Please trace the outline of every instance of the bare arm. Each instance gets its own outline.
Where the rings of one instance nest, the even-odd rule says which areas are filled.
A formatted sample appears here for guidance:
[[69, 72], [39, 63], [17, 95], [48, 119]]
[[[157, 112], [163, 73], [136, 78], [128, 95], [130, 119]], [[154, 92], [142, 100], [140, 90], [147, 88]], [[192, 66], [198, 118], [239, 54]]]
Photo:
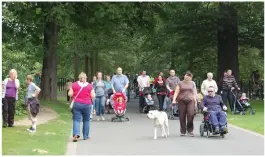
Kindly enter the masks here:
[[173, 100], [172, 103], [176, 103], [176, 99], [179, 93], [180, 89], [179, 85], [177, 85], [173, 96]]
[[68, 96], [71, 97], [73, 96], [73, 89], [71, 87], [68, 92]]
[[94, 89], [92, 89], [90, 95], [91, 99], [94, 99], [95, 97], [95, 93]]
[[18, 90], [20, 86], [20, 83], [18, 79], [15, 80], [15, 85]]
[[39, 95], [39, 94], [41, 90], [38, 86], [37, 87], [35, 83], [33, 83], [34, 89], [35, 87], [35, 93], [31, 96], [36, 97]]

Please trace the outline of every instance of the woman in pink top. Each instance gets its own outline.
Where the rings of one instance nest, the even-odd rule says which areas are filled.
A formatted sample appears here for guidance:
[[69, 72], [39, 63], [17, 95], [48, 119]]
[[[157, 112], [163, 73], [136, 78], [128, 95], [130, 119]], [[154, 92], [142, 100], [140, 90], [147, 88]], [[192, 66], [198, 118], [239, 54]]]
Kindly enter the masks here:
[[86, 74], [82, 72], [79, 76], [79, 81], [73, 83], [72, 86], [69, 91], [68, 95], [73, 98], [74, 104], [72, 109], [73, 119], [73, 142], [77, 142], [77, 141], [80, 136], [80, 123], [82, 117], [83, 123], [83, 139], [85, 140], [89, 139], [90, 121], [90, 117], [92, 106], [92, 99], [96, 98], [95, 97], [95, 94], [92, 85], [87, 82], [87, 78]]

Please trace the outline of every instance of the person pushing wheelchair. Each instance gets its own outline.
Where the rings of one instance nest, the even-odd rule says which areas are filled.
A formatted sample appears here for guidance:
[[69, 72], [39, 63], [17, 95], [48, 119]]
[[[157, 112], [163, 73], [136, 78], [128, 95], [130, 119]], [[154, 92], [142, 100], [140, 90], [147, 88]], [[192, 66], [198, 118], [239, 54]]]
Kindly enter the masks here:
[[227, 119], [226, 114], [224, 111], [228, 110], [227, 109], [226, 105], [224, 104], [220, 95], [215, 94], [215, 90], [213, 86], [210, 86], [208, 89], [208, 94], [205, 96], [204, 97], [200, 105], [203, 110], [203, 112], [208, 112], [210, 115], [210, 121], [215, 129], [215, 133], [218, 134], [219, 134], [221, 130], [222, 133], [227, 133], [227, 127], [226, 129]]

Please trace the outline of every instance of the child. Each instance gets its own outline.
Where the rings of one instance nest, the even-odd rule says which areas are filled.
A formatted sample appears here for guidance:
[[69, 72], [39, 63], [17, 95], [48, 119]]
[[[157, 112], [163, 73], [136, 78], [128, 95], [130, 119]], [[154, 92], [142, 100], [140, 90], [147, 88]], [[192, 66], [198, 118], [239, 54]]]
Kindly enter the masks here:
[[246, 93], [242, 93], [242, 95], [240, 99], [240, 103], [245, 105], [246, 106], [250, 106], [249, 100], [250, 99], [246, 97]]
[[199, 112], [200, 108], [200, 104], [203, 98], [203, 96], [199, 88], [197, 90], [198, 101], [197, 102], [197, 109]]
[[32, 126], [28, 129], [26, 129], [30, 132], [36, 132], [36, 129], [37, 115], [39, 112], [40, 105], [38, 100], [37, 97], [41, 90], [34, 82], [33, 84], [33, 76], [31, 75], [27, 75], [26, 79], [26, 83], [28, 87], [27, 86], [27, 91], [25, 99], [25, 106], [27, 107], [27, 111], [29, 120], [31, 120], [32, 124]]

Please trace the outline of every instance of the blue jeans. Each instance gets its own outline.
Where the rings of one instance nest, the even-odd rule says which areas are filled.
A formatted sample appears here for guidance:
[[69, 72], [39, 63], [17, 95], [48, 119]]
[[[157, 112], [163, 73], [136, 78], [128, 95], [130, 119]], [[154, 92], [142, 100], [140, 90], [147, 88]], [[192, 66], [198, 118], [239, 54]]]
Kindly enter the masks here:
[[73, 109], [72, 108], [73, 120], [73, 136], [77, 135], [78, 136], [80, 137], [80, 123], [82, 117], [83, 123], [83, 138], [86, 139], [89, 137], [90, 123], [90, 117], [92, 105], [90, 104], [81, 104], [83, 103], [74, 102]]
[[97, 116], [104, 115], [105, 110], [105, 106], [106, 98], [105, 96], [96, 96], [96, 102], [95, 100], [96, 104], [95, 106], [96, 108], [96, 114]]
[[226, 115], [227, 114], [223, 111], [209, 111], [210, 115], [210, 119], [213, 126], [216, 127], [221, 127], [219, 128], [223, 129], [227, 122]]

